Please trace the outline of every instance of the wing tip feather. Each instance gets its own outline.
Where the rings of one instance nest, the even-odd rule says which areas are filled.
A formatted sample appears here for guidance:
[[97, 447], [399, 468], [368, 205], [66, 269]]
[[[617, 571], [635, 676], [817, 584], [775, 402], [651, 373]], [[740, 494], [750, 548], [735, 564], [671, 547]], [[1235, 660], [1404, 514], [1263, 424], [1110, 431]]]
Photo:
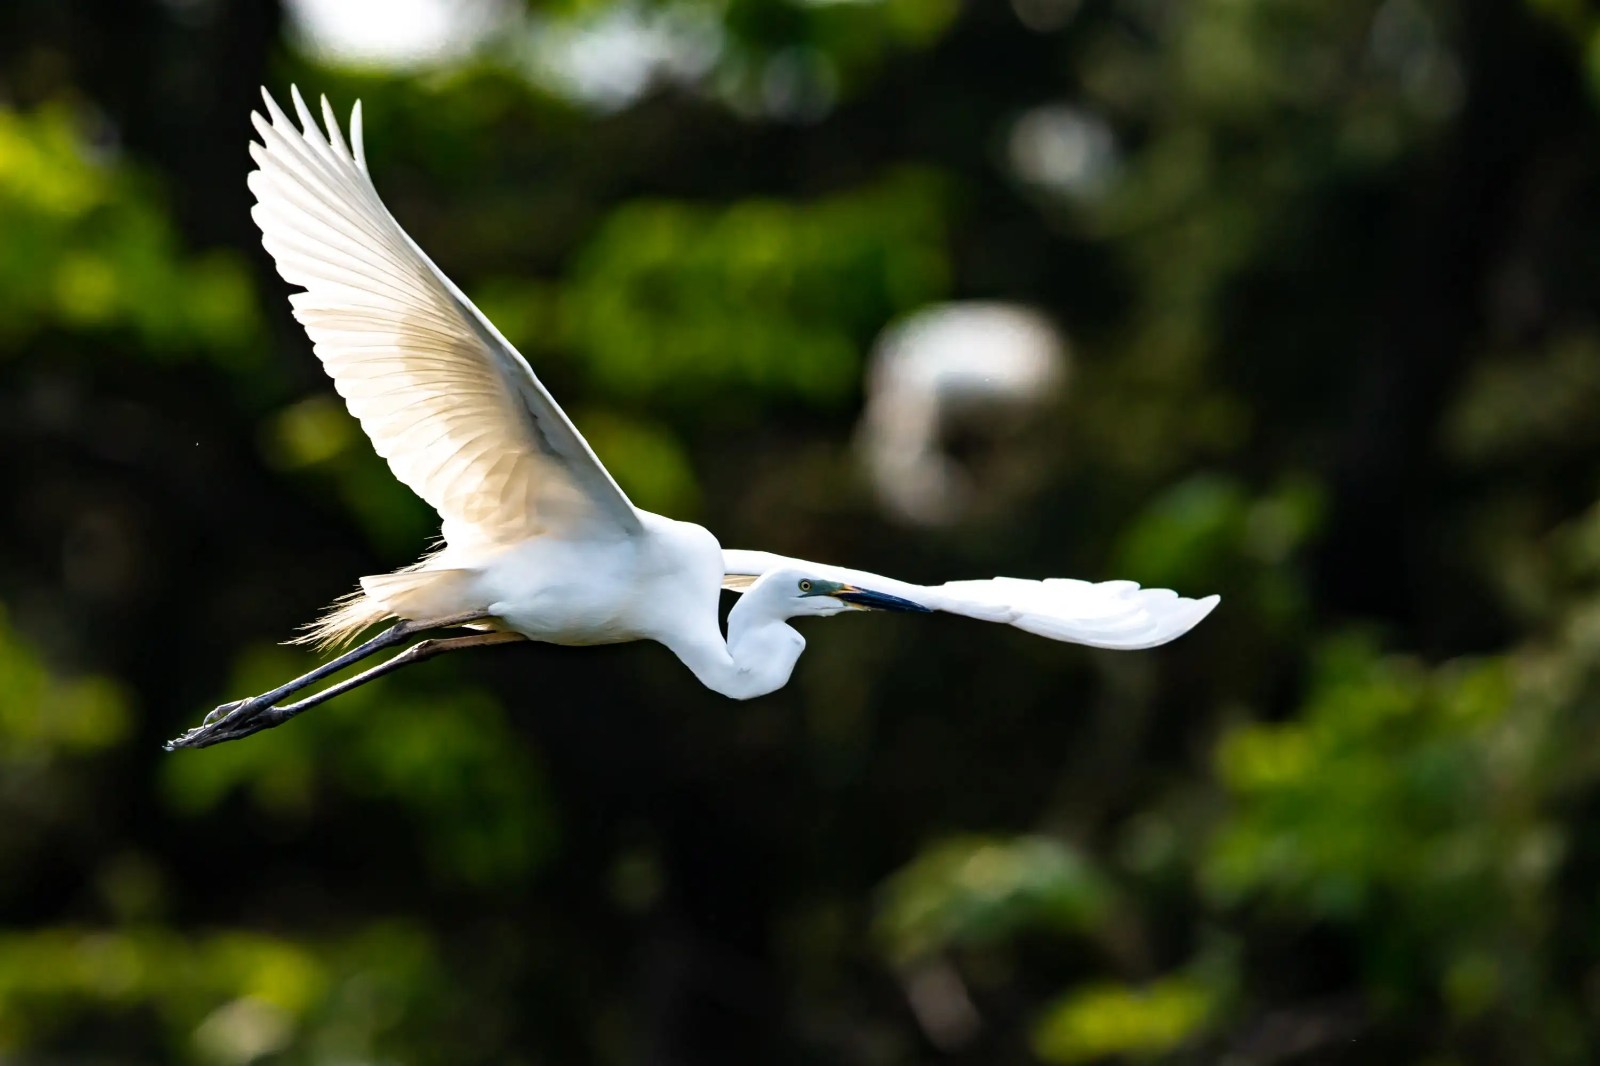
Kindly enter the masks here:
[[351, 147], [356, 164], [364, 175], [368, 175], [368, 167], [365, 155], [361, 99], [357, 99], [352, 108], [350, 124], [350, 135]]
[[317, 128], [296, 82], [290, 84], [290, 96], [292, 105], [301, 123], [301, 132], [308, 134]]

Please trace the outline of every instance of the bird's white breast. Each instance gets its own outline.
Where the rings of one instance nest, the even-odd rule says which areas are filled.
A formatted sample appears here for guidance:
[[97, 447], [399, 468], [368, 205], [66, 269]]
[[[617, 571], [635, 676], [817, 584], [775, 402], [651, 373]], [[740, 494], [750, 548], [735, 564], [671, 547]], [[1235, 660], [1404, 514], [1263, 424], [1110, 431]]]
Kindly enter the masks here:
[[644, 513], [643, 531], [638, 535], [592, 540], [539, 537], [505, 549], [480, 565], [482, 588], [492, 613], [510, 628], [535, 640], [574, 646], [659, 638], [664, 628], [708, 621], [714, 629], [722, 572], [720, 546], [704, 528]]

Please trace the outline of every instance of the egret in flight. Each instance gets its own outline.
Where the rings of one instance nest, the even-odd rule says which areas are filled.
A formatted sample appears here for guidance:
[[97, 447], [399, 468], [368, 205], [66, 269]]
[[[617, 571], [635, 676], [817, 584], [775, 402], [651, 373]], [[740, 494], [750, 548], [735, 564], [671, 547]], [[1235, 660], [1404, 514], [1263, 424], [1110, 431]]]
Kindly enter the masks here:
[[[342, 645], [379, 623], [394, 622], [385, 632], [270, 692], [220, 706], [168, 748], [206, 747], [279, 725], [306, 709], [411, 662], [459, 649], [526, 641], [578, 646], [652, 639], [668, 647], [706, 687], [735, 700], [760, 696], [785, 686], [805, 644], [788, 620], [866, 610], [949, 613], [1009, 624], [1044, 637], [1103, 648], [1144, 650], [1189, 631], [1216, 606], [1218, 596], [1195, 600], [1128, 582], [997, 578], [919, 586], [863, 572], [756, 551], [725, 550], [707, 529], [635, 508], [518, 352], [401, 228], [375, 191], [364, 156], [360, 106], [352, 111], [348, 144], [324, 96], [321, 128], [296, 89], [297, 126], [265, 91], [265, 115], [251, 114], [260, 142], [251, 142], [253, 216], [282, 277], [302, 290], [289, 298], [334, 386], [397, 478], [438, 511], [444, 546], [399, 572], [360, 578], [360, 589], [329, 608], [302, 639], [326, 648]], [[359, 660], [436, 629], [467, 629], [468, 634], [422, 640], [364, 672], [292, 702], [283, 701]], [[722, 634], [717, 614], [722, 589], [742, 593]]]

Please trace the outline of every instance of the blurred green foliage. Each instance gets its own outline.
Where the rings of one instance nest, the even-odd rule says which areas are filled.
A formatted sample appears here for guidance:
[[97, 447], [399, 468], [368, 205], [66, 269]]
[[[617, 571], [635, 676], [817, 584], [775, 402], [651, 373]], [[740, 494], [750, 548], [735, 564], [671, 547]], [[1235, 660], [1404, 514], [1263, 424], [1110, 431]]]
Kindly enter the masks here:
[[129, 713], [127, 696], [115, 683], [103, 677], [57, 678], [40, 662], [37, 651], [12, 630], [5, 615], [0, 612], [0, 676], [7, 681], [0, 693], [0, 764], [48, 763], [57, 757], [87, 754], [127, 739]]
[[[286, 29], [277, 3], [22, 3], [0, 7], [0, 429], [9, 456], [0, 558], [0, 1060], [220, 1063], [1034, 1062], [1581, 1064], [1597, 1057], [1600, 940], [1600, 505], [1600, 297], [1600, 20], [1580, 2], [1466, 0], [570, 0], [509, 6], [481, 48], [412, 70], [343, 67]], [[250, 227], [243, 146], [256, 85], [290, 82], [364, 105], [373, 177], [399, 219], [523, 350], [637, 503], [708, 524], [725, 540], [931, 579], [998, 573], [1123, 577], [1225, 599], [1197, 633], [1158, 653], [1099, 654], [946, 619], [846, 619], [815, 626], [793, 686], [752, 705], [715, 705], [660, 649], [519, 649], [407, 670], [248, 742], [168, 759], [157, 746], [219, 701], [267, 688], [315, 660], [276, 645], [356, 577], [409, 562], [434, 532], [434, 516], [391, 478], [323, 379]], [[848, 449], [868, 350], [883, 327], [931, 302], [971, 297], [1027, 300], [1065, 324], [1076, 353], [1069, 392], [1012, 446], [1039, 470], [1024, 498], [938, 532], [900, 528], [873, 512]], [[597, 54], [616, 83], [585, 90]]]
[[1051, 1007], [1036, 1029], [1034, 1039], [1035, 1052], [1045, 1061], [1068, 1063], [1102, 1060], [1112, 1055], [1135, 1055], [1147, 1057], [1179, 1048], [1196, 1034], [1212, 1010], [1213, 991], [1198, 981], [1174, 977], [1138, 989], [1117, 985], [1101, 985], [1076, 989]]
[[861, 354], [880, 324], [946, 294], [948, 268], [942, 243], [936, 183], [923, 174], [894, 175], [878, 188], [806, 205], [752, 200], [714, 211], [672, 203], [632, 203], [617, 208], [575, 260], [572, 279], [562, 301], [562, 333], [601, 391], [641, 401], [692, 404], [719, 398], [749, 402], [768, 396], [837, 403], [855, 394], [861, 373]]
[[[381, 682], [355, 690], [346, 704], [348, 716], [318, 719], [283, 747], [224, 746], [212, 760], [169, 760], [163, 768], [165, 789], [173, 807], [193, 815], [215, 811], [234, 789], [247, 789], [256, 804], [278, 817], [309, 817], [317, 807], [319, 778], [354, 797], [396, 805], [400, 816], [415, 818], [423, 850], [439, 879], [489, 883], [522, 877], [548, 852], [552, 842], [549, 802], [542, 789], [543, 774], [530, 754], [515, 743], [498, 703], [477, 692], [452, 699], [449, 714], [441, 714], [430, 699], [409, 698]], [[236, 674], [230, 687], [239, 691], [263, 691], [316, 665], [313, 659], [276, 650], [252, 656]], [[370, 727], [375, 718], [384, 723], [378, 731]]]
[[879, 917], [879, 934], [889, 954], [904, 965], [966, 943], [1002, 941], [1024, 929], [1037, 928], [1084, 931], [1102, 919], [1109, 906], [1108, 890], [1085, 860], [1062, 843], [1046, 838], [1018, 838], [1011, 840], [953, 838], [942, 841], [901, 870], [887, 883]]
[[237, 255], [220, 250], [199, 256], [184, 256], [160, 205], [143, 188], [145, 183], [104, 158], [97, 160], [83, 125], [66, 106], [50, 106], [28, 115], [0, 109], [0, 230], [6, 234], [7, 253], [0, 261], [0, 317], [12, 351], [35, 331], [50, 325], [83, 332], [125, 328], [135, 334], [143, 350], [163, 359], [211, 357], [223, 361], [260, 353], [251, 336], [259, 328], [254, 294]]
[[172, 1053], [199, 1063], [257, 1062], [298, 1043], [314, 1061], [368, 1060], [408, 1048], [398, 1022], [421, 1005], [414, 998], [426, 988], [433, 961], [415, 931], [393, 925], [377, 925], [336, 945], [302, 945], [248, 933], [229, 933], [189, 940], [154, 928], [117, 932], [59, 929], [0, 937], [0, 1041], [13, 1048], [44, 1044], [81, 1024], [86, 1007], [126, 1015], [150, 1008], [170, 1034]]

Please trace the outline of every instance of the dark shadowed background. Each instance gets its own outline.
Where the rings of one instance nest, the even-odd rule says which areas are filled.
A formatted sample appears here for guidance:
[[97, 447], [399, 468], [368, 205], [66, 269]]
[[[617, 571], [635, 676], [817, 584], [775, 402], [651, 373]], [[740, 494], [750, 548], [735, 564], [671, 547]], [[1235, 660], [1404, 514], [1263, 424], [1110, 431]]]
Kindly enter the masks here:
[[[1600, 19], [1580, 0], [437, 0], [2, 0], [0, 31], [0, 1062], [17, 1063], [1013, 1064], [1581, 1064], [1600, 1056]], [[364, 109], [371, 173], [400, 221], [520, 347], [639, 505], [705, 523], [729, 546], [777, 550], [928, 581], [999, 574], [1125, 578], [1225, 600], [1196, 632], [1157, 652], [1098, 652], [948, 617], [845, 617], [808, 625], [809, 648], [787, 690], [744, 705], [710, 695], [661, 647], [499, 649], [421, 665], [240, 744], [167, 756], [159, 747], [218, 702], [260, 690], [316, 661], [280, 643], [357, 578], [413, 560], [436, 527], [349, 421], [295, 322], [248, 214], [248, 111], [292, 83]], [[1049, 316], [1065, 337], [1064, 375], [927, 442], [968, 473], [963, 507], [936, 517], [896, 508], [868, 472], [868, 357], [882, 331], [946, 300], [1018, 303]]]

